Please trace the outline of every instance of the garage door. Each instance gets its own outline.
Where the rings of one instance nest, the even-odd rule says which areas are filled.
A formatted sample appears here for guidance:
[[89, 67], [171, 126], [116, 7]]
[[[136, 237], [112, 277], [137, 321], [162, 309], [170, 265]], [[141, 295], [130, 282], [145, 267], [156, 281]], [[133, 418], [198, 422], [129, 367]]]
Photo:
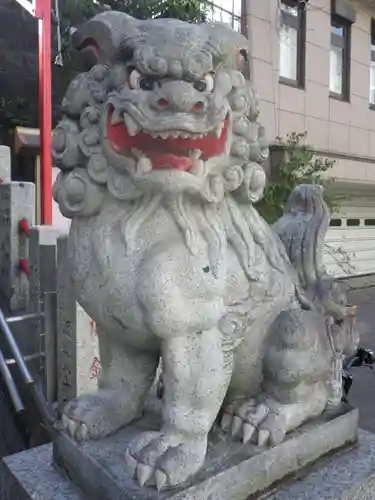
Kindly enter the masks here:
[[375, 197], [368, 197], [354, 198], [347, 205], [340, 207], [339, 214], [333, 214], [327, 234], [325, 242], [324, 255], [324, 262], [329, 273], [339, 277], [375, 273]]

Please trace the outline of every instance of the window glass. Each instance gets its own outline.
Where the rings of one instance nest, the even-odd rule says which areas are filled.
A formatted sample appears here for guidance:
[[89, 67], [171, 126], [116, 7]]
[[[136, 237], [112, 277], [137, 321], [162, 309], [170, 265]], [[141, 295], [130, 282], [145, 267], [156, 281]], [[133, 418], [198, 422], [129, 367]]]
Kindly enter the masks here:
[[375, 105], [375, 62], [373, 61], [371, 61], [370, 70], [370, 103], [374, 105]]
[[336, 46], [332, 46], [330, 53], [330, 91], [338, 94], [342, 94], [343, 88], [343, 49]]
[[358, 219], [347, 219], [347, 226], [350, 227], [355, 227], [360, 225], [360, 220]]
[[232, 13], [237, 16], [241, 17], [242, 0], [215, 0], [213, 3], [220, 8]]
[[234, 18], [233, 25], [233, 29], [239, 32], [241, 32], [241, 28], [242, 28], [241, 24], [241, 20], [237, 18]]
[[208, 2], [208, 20], [216, 22], [221, 22], [227, 24], [232, 28], [238, 31], [241, 31], [241, 0], [218, 0], [212, 3]]
[[350, 27], [344, 21], [339, 18], [334, 17], [331, 22], [331, 37], [330, 60], [330, 92], [344, 99], [349, 99], [349, 55], [350, 51], [349, 44], [349, 37]]
[[331, 30], [332, 34], [333, 34], [337, 36], [343, 37], [344, 35], [344, 28], [339, 26], [331, 26]]
[[298, 17], [298, 8], [296, 7], [289, 6], [285, 4], [282, 4], [281, 7], [281, 9], [285, 12], [289, 13], [294, 16], [297, 17]]
[[341, 227], [342, 225], [342, 220], [340, 219], [331, 219], [330, 222], [330, 226], [333, 227]]
[[291, 6], [286, 3], [281, 3], [279, 36], [280, 40], [279, 64], [280, 78], [293, 83], [298, 86], [303, 87], [304, 83], [304, 73], [305, 29], [305, 13], [302, 7]]
[[232, 26], [233, 15], [232, 14], [221, 9], [217, 7], [213, 7], [213, 20], [217, 22], [221, 22], [226, 23]]
[[282, 25], [280, 31], [280, 76], [293, 80], [297, 80], [298, 41], [298, 31], [291, 27], [286, 25]]
[[369, 98], [370, 104], [374, 105], [375, 107], [375, 21], [373, 20], [372, 19], [371, 28], [371, 46], [370, 69], [370, 94]]

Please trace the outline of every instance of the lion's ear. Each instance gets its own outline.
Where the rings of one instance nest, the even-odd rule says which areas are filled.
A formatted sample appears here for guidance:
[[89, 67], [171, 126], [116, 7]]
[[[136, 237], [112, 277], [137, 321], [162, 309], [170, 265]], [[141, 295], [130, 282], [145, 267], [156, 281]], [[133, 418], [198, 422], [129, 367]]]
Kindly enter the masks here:
[[87, 71], [97, 64], [111, 64], [116, 53], [125, 37], [131, 37], [135, 36], [139, 33], [136, 26], [137, 20], [124, 13], [113, 11], [106, 11], [96, 16], [91, 20], [79, 27], [72, 37], [73, 46], [79, 54], [80, 65], [83, 71]]
[[250, 59], [249, 52], [248, 48], [242, 48], [237, 52], [236, 56], [236, 60], [237, 70], [242, 72], [246, 79], [250, 79]]
[[247, 38], [238, 32], [234, 30], [226, 23], [213, 22], [213, 23], [202, 24], [200, 25], [207, 35], [206, 47], [217, 61], [224, 62], [225, 65], [233, 69], [240, 71], [244, 74], [245, 78], [249, 78], [250, 54], [249, 42]]

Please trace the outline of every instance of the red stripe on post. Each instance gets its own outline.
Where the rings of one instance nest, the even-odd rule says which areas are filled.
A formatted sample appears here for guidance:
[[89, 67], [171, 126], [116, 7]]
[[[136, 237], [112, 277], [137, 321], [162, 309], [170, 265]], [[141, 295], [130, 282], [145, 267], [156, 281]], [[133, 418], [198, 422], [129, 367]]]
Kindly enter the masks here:
[[22, 232], [26, 235], [29, 236], [29, 223], [27, 219], [24, 218], [19, 221], [19, 227]]
[[20, 259], [19, 262], [19, 267], [22, 273], [26, 274], [27, 276], [29, 273], [29, 264], [27, 259]]

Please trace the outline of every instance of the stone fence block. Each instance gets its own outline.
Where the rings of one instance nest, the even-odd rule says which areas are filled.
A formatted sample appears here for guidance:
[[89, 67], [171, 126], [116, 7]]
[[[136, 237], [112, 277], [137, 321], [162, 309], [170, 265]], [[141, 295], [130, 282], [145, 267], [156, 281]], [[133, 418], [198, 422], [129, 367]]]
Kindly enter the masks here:
[[10, 182], [11, 180], [11, 152], [10, 148], [6, 146], [0, 145], [0, 184]]
[[[20, 226], [20, 221], [24, 219], [29, 227], [35, 223], [35, 186], [31, 183], [25, 183], [11, 182], [0, 185], [0, 293], [7, 307], [12, 311], [16, 311], [23, 310], [28, 308], [29, 287], [29, 282], [27, 274], [27, 268], [29, 252], [29, 246], [28, 235], [21, 231]], [[21, 268], [21, 261], [27, 267]]]

